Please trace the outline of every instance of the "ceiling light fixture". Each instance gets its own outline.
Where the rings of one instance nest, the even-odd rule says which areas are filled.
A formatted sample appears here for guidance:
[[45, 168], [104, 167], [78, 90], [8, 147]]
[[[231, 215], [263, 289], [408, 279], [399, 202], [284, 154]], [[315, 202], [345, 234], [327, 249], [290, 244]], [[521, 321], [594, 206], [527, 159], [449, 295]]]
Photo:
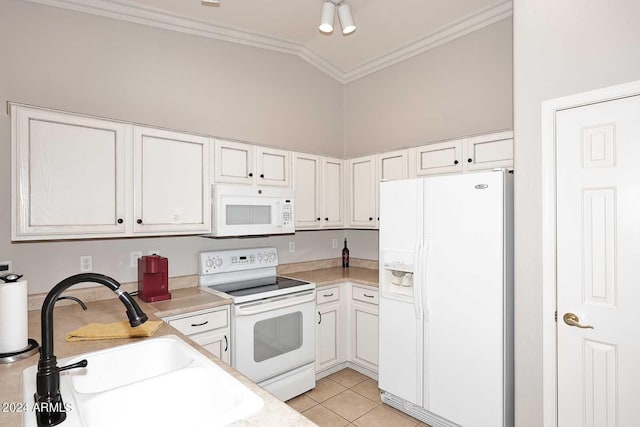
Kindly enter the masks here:
[[220, 1], [218, 0], [201, 0], [202, 5], [209, 6], [220, 6]]
[[346, 35], [353, 33], [356, 29], [352, 14], [348, 5], [344, 3], [344, 0], [328, 0], [323, 3], [321, 13], [321, 19], [319, 27], [319, 30], [324, 33], [329, 33], [333, 32], [333, 26], [336, 8], [343, 34]]

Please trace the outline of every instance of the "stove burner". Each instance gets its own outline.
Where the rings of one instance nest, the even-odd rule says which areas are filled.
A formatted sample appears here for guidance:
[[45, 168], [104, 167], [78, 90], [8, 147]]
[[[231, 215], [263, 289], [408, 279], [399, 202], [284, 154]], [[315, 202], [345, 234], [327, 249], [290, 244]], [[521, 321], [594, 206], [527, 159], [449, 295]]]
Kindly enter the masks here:
[[309, 284], [307, 282], [279, 276], [274, 277], [262, 278], [230, 283], [219, 285], [209, 286], [209, 288], [224, 292], [232, 296], [237, 297], [260, 294], [268, 292], [282, 290]]

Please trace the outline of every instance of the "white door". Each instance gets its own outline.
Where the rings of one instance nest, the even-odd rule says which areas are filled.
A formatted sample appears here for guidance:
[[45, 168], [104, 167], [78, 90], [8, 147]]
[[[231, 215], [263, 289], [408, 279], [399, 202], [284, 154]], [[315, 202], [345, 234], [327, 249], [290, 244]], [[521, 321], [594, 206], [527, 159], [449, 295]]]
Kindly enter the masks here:
[[339, 339], [340, 311], [340, 306], [337, 304], [323, 304], [317, 306], [316, 344], [316, 373], [336, 365], [339, 361]]
[[267, 185], [289, 187], [290, 183], [289, 177], [290, 169], [290, 151], [260, 147], [256, 147], [257, 173], [256, 183], [259, 185]]
[[[640, 288], [636, 263], [640, 260], [640, 140], [640, 97], [636, 96], [562, 111], [556, 114], [557, 198], [557, 291], [558, 383], [558, 427], [582, 426], [607, 427], [640, 425], [640, 406], [637, 401], [640, 394], [640, 334], [637, 330], [640, 320]], [[579, 324], [594, 329], [568, 325], [563, 318], [572, 313]]]
[[462, 140], [454, 140], [441, 143], [431, 144], [412, 149], [413, 164], [415, 168], [414, 172], [416, 176], [444, 173], [462, 172]]
[[255, 182], [254, 172], [254, 147], [249, 144], [220, 140], [215, 140], [215, 154], [214, 154], [215, 168], [214, 178], [216, 183], [222, 182], [229, 183], [252, 184]]

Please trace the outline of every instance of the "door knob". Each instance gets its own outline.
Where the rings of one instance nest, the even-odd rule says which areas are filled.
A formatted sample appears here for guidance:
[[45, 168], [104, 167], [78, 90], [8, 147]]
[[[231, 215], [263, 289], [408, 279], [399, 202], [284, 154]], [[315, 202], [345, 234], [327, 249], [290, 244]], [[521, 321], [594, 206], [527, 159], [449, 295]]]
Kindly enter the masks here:
[[571, 313], [566, 313], [563, 317], [564, 322], [568, 325], [570, 326], [574, 326], [579, 328], [588, 329], [586, 328], [594, 329], [594, 327], [590, 325], [583, 325], [579, 323], [579, 319], [575, 314]]

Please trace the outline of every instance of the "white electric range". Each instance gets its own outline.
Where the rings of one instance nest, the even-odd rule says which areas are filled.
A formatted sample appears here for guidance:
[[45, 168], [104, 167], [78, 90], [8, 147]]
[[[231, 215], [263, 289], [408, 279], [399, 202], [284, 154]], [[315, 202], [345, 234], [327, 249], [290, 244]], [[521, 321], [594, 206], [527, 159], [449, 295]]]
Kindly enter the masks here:
[[278, 262], [277, 250], [272, 247], [201, 252], [199, 257], [200, 269], [200, 286], [203, 290], [223, 292], [229, 295], [233, 301], [231, 312], [231, 366], [282, 400], [287, 400], [315, 387], [315, 284], [275, 275]]

